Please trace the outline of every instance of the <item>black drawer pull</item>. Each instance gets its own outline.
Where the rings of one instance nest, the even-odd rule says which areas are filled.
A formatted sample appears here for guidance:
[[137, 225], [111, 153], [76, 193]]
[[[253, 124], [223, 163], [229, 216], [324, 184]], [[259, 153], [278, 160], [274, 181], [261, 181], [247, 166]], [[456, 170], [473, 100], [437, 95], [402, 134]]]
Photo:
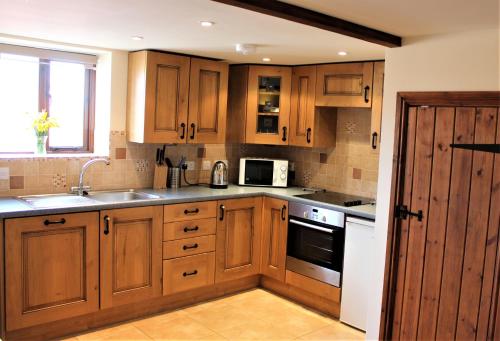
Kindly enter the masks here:
[[66, 221], [65, 218], [61, 218], [59, 221], [55, 221], [45, 220], [44, 223], [45, 226], [56, 224], [65, 224]]
[[306, 141], [308, 144], [311, 143], [311, 135], [312, 129], [310, 128], [307, 129], [306, 137]]
[[186, 215], [191, 214], [195, 214], [199, 213], [199, 209], [197, 208], [193, 210], [187, 210], [189, 209], [184, 210], [184, 214]]
[[286, 219], [286, 215], [285, 215], [287, 207], [286, 205], [283, 205], [281, 212], [281, 218], [284, 222]]
[[368, 103], [369, 101], [368, 95], [370, 87], [369, 86], [365, 86], [364, 91], [364, 99], [365, 103]]
[[109, 225], [110, 217], [106, 215], [104, 218], [104, 232], [103, 230], [104, 235], [108, 235], [109, 233]]
[[196, 244], [186, 245], [184, 245], [183, 248], [183, 250], [194, 249], [198, 248], [199, 244], [198, 246], [198, 243], [194, 243]]
[[371, 143], [372, 149], [376, 149], [377, 147], [377, 140], [378, 134], [377, 132], [373, 132], [372, 135], [372, 141]]
[[184, 228], [184, 232], [191, 232], [198, 231], [199, 229], [199, 227], [197, 226], [193, 226], [195, 227], [186, 227]]
[[287, 138], [287, 127], [283, 127], [282, 130], [283, 130], [283, 134], [282, 141], [285, 142], [286, 142]]
[[224, 220], [225, 207], [224, 205], [220, 205], [220, 215], [219, 220], [222, 221]]
[[195, 135], [195, 124], [193, 123], [191, 124], [192, 132], [190, 138], [190, 139], [194, 139]]
[[199, 271], [195, 270], [191, 272], [184, 272], [183, 275], [184, 277], [196, 275], [198, 272]]
[[180, 137], [180, 139], [184, 139], [185, 137], [186, 127], [185, 123], [181, 123], [182, 133]]

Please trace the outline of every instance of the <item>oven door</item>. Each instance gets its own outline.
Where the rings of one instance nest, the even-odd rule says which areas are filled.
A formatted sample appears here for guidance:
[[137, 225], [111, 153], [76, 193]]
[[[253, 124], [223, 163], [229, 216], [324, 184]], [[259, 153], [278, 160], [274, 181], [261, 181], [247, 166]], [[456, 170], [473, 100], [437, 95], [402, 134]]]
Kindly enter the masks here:
[[256, 160], [250, 159], [245, 161], [244, 185], [265, 186], [273, 186], [274, 166], [274, 160]]
[[344, 243], [345, 233], [344, 228], [330, 226], [290, 216], [289, 220], [288, 231], [287, 256], [287, 269], [338, 287], [340, 287], [344, 248]]

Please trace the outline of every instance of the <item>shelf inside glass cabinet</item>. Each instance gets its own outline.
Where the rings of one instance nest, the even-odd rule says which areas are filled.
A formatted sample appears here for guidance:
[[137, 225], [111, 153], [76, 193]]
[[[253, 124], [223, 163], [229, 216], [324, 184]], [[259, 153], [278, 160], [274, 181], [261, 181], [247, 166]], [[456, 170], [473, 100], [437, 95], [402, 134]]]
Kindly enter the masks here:
[[259, 76], [259, 83], [257, 117], [257, 133], [278, 134], [279, 124], [280, 101], [281, 77]]

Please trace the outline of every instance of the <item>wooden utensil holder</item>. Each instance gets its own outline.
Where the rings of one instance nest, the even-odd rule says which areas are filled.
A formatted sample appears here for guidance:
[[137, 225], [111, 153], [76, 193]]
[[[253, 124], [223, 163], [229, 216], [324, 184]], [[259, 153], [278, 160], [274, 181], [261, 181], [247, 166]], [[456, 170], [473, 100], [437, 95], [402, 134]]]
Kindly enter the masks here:
[[167, 175], [168, 167], [164, 165], [155, 165], [154, 173], [154, 177], [153, 188], [156, 189], [163, 189], [167, 188]]

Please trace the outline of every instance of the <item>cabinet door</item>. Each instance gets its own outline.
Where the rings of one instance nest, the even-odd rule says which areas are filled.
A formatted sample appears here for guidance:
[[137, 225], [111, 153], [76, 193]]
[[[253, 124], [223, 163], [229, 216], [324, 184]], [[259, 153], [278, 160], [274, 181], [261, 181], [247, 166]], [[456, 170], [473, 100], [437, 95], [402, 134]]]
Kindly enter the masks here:
[[268, 144], [281, 145], [288, 145], [291, 83], [291, 67], [254, 66], [249, 66], [246, 129], [246, 143]]
[[109, 210], [101, 211], [100, 231], [101, 291], [101, 308], [108, 308], [120, 305], [127, 304], [161, 296], [162, 285], [161, 281], [162, 263], [162, 206], [143, 207]]
[[190, 58], [182, 56], [153, 52], [147, 52], [146, 79], [145, 107], [144, 128], [144, 142], [151, 143], [182, 143], [186, 141], [187, 133], [188, 99]]
[[190, 89], [189, 96], [189, 114], [188, 123], [189, 131], [188, 143], [216, 143], [220, 144], [225, 143], [228, 82], [228, 64], [221, 62], [202, 59], [192, 58], [191, 63]]
[[219, 209], [217, 226], [216, 247], [216, 282], [235, 279], [259, 273], [260, 263], [261, 237], [261, 223], [262, 201], [261, 197], [226, 200], [218, 202]]
[[266, 197], [263, 200], [262, 252], [261, 263], [261, 270], [262, 274], [283, 282], [285, 281], [285, 277], [286, 249], [287, 245], [288, 213], [287, 209], [288, 205], [287, 201]]
[[6, 286], [6, 324], [9, 331], [94, 312], [99, 309], [98, 286], [98, 251], [99, 247], [98, 232], [98, 212], [13, 219], [5, 220], [5, 264]]
[[313, 146], [314, 132], [315, 106], [316, 66], [302, 66], [300, 67], [294, 67], [292, 71], [291, 109], [290, 116], [290, 145], [308, 147]]
[[316, 95], [316, 106], [322, 106], [345, 107], [361, 107], [370, 108], [371, 106], [373, 71], [373, 62], [368, 62], [364, 63], [353, 63], [337, 64], [317, 65], [317, 72]]
[[373, 93], [372, 105], [371, 122], [371, 141], [372, 149], [376, 149], [380, 146], [381, 130], [382, 106], [383, 94], [384, 72], [385, 63], [383, 62], [375, 62], [374, 65]]

